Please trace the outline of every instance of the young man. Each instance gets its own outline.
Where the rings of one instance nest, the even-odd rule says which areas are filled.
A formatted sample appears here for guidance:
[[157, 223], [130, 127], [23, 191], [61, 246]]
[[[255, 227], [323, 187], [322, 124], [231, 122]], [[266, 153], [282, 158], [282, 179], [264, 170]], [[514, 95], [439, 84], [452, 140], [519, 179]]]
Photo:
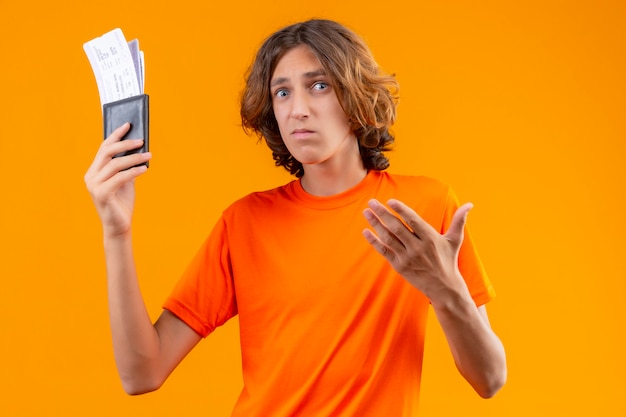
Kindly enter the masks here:
[[451, 188], [429, 178], [392, 175], [382, 171], [389, 165], [383, 154], [393, 140], [388, 128], [394, 123], [397, 85], [394, 78], [381, 73], [363, 41], [340, 24], [325, 20], [311, 20], [284, 28], [265, 40], [248, 75], [241, 108], [243, 127], [262, 136], [272, 150], [276, 164], [283, 166], [298, 178], [283, 187], [246, 196], [227, 208], [165, 303], [161, 317], [152, 325], [139, 291], [131, 247], [131, 219], [134, 197], [134, 179], [147, 171], [141, 164], [152, 157], [147, 153], [114, 158], [115, 154], [141, 146], [141, 141], [120, 140], [129, 125], [122, 126], [103, 142], [85, 178], [103, 225], [109, 292], [109, 305], [115, 355], [124, 388], [132, 395], [157, 389], [187, 353], [218, 326], [238, 314], [240, 323], [244, 387], [232, 415], [239, 416], [416, 416], [426, 321], [429, 305], [433, 306], [460, 372], [483, 398], [493, 396], [506, 380], [506, 362], [503, 346], [490, 327], [484, 304], [495, 295], [463, 225], [471, 204], [459, 207]]

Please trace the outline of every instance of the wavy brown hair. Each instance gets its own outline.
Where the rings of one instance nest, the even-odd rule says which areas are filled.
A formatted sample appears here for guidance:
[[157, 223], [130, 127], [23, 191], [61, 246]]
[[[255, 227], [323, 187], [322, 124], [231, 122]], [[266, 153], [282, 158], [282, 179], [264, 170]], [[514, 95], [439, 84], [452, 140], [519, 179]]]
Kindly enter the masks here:
[[241, 96], [240, 114], [244, 131], [249, 134], [254, 133], [265, 140], [271, 150], [277, 166], [282, 166], [297, 177], [304, 175], [303, 165], [292, 156], [282, 140], [273, 110], [270, 89], [270, 80], [279, 61], [285, 53], [300, 45], [307, 45], [316, 56], [331, 79], [341, 105], [350, 121], [352, 130], [358, 139], [361, 158], [366, 169], [383, 170], [389, 166], [389, 161], [382, 152], [389, 151], [394, 138], [389, 130], [395, 121], [399, 87], [395, 77], [382, 72], [364, 41], [353, 32], [336, 22], [328, 20], [313, 19], [286, 27], [267, 38], [259, 50], [253, 63], [246, 74], [246, 84]]

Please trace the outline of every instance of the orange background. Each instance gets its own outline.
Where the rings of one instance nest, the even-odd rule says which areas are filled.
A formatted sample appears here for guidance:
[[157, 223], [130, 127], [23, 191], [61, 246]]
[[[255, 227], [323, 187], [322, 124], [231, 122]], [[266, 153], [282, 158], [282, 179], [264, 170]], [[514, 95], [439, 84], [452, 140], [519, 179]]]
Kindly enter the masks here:
[[435, 319], [431, 317], [427, 340], [421, 409], [423, 416], [625, 416], [626, 367], [624, 334], [626, 275], [624, 265], [626, 150], [626, 4], [622, 1], [468, 1], [372, 2], [325, 0], [307, 3], [280, 0], [235, 2], [79, 1], [36, 2], [0, 0], [0, 196], [0, 269], [2, 304], [0, 355], [0, 416], [88, 416], [178, 415], [228, 416], [241, 386], [236, 320], [226, 325], [197, 347], [159, 392], [139, 397], [124, 395], [113, 362], [108, 325], [104, 268], [99, 221], [81, 179], [101, 140], [101, 117], [96, 84], [81, 44], [118, 26], [129, 40], [138, 37], [147, 59], [147, 91], [151, 96], [151, 146], [154, 156], [149, 173], [139, 180], [135, 226], [136, 258], [147, 305], [154, 318], [160, 313], [160, 305], [223, 208], [245, 193], [282, 184], [290, 178], [273, 164], [268, 150], [240, 130], [237, 105], [244, 72], [263, 38], [284, 25], [313, 16], [337, 19], [364, 36], [383, 68], [397, 74], [401, 88], [396, 150], [391, 154], [392, 172], [429, 175], [451, 183], [462, 200], [475, 203], [469, 223], [499, 297], [488, 306], [492, 323], [508, 350], [509, 382], [493, 400], [480, 400], [457, 373]]

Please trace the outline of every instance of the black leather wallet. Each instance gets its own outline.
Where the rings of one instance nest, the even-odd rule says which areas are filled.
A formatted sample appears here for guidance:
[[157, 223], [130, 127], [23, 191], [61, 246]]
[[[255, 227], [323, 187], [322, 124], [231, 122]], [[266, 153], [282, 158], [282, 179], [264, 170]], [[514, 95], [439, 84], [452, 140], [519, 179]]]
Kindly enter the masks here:
[[134, 153], [145, 152], [149, 151], [149, 97], [146, 93], [113, 102], [103, 104], [104, 138], [106, 138], [117, 128], [127, 122], [131, 124], [130, 130], [126, 133], [122, 139], [144, 139], [143, 147], [116, 155], [116, 157]]

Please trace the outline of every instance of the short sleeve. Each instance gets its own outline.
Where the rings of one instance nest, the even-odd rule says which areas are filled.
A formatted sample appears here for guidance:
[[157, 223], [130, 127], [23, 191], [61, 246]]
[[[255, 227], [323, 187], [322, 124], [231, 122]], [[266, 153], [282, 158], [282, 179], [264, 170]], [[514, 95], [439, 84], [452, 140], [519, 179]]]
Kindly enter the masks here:
[[226, 225], [222, 216], [208, 237], [190, 263], [182, 276], [163, 305], [163, 308], [171, 312], [183, 321], [202, 337], [208, 336], [216, 327], [220, 326], [237, 314], [237, 307], [229, 252], [229, 248]]
[[[470, 293], [477, 306], [485, 304], [495, 297], [495, 291], [487, 275], [484, 267], [480, 259], [467, 224], [464, 230], [464, 239], [459, 254], [459, 269], [468, 287]], [[459, 207], [458, 199], [452, 189], [448, 186], [448, 193], [444, 209], [441, 233], [445, 233], [448, 229], [451, 223], [454, 214]]]

